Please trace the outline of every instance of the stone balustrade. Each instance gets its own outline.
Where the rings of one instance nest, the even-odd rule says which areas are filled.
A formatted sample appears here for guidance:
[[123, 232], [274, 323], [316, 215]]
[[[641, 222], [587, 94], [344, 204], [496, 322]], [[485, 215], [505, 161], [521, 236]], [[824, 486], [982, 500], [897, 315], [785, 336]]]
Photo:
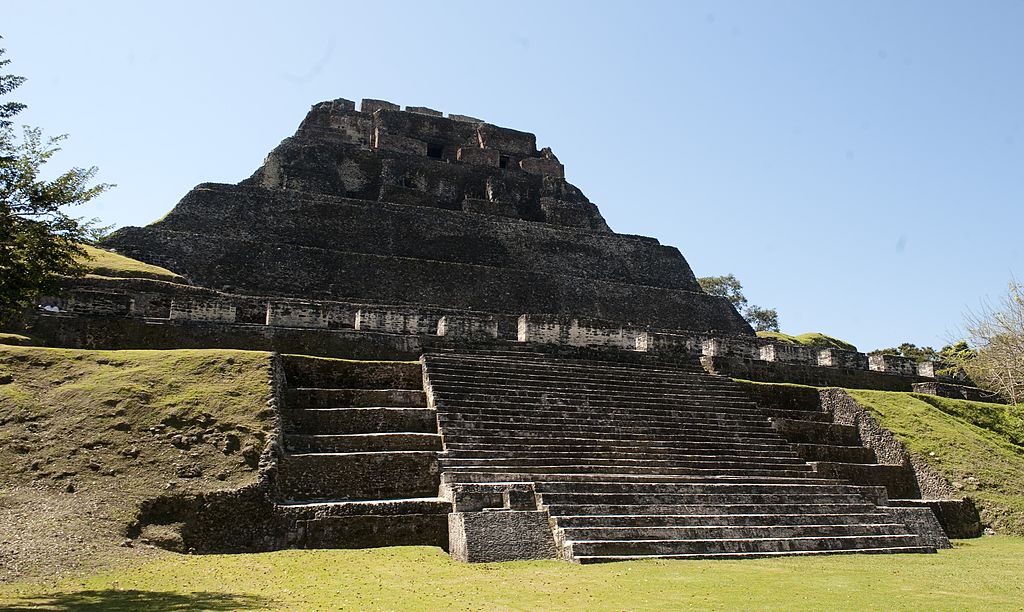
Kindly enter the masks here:
[[674, 330], [651, 330], [587, 318], [544, 314], [526, 314], [517, 318], [489, 313], [411, 307], [356, 304], [342, 302], [232, 295], [174, 285], [171, 293], [157, 293], [144, 281], [141, 287], [126, 283], [127, 289], [102, 290], [95, 287], [72, 289], [59, 298], [42, 298], [37, 304], [41, 315], [120, 317], [231, 324], [260, 325], [287, 328], [338, 329], [394, 334], [442, 337], [450, 341], [497, 342], [512, 340], [524, 343], [621, 350], [654, 354], [734, 360], [778, 365], [874, 372], [918, 379], [946, 378], [938, 373], [949, 365], [938, 362], [917, 363], [912, 359], [891, 355], [869, 355], [840, 349], [810, 347], [748, 336], [721, 336]]

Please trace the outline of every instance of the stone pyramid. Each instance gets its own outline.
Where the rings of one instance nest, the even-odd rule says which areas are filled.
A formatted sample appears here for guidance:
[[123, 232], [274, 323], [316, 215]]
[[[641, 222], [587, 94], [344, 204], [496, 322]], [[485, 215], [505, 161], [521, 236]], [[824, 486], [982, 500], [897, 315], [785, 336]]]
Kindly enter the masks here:
[[139, 260], [171, 268], [193, 284], [234, 294], [441, 308], [515, 315], [534, 313], [572, 316], [640, 326], [750, 336], [752, 331], [726, 300], [703, 293], [681, 252], [652, 238], [613, 233], [588, 197], [564, 178], [563, 166], [549, 148], [538, 150], [534, 135], [463, 116], [363, 99], [358, 111], [352, 101], [340, 99], [314, 105], [295, 134], [282, 142], [251, 177], [236, 185], [204, 183], [191, 190], [165, 218], [144, 228], [130, 227], [119, 230], [102, 245]]

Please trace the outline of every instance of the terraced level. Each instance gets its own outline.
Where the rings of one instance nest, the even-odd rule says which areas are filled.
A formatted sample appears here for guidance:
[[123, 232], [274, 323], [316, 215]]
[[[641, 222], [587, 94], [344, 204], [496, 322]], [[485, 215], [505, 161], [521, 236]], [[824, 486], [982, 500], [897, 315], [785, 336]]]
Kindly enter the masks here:
[[[548, 512], [558, 555], [576, 562], [591, 562], [656, 557], [679, 558], [734, 557], [864, 552], [935, 552], [918, 535], [879, 506], [887, 500], [884, 487], [852, 485], [840, 480], [819, 477], [794, 446], [773, 427], [769, 419], [731, 380], [705, 373], [697, 364], [672, 366], [573, 359], [526, 352], [427, 354], [423, 360], [446, 451], [439, 460], [444, 486], [451, 490], [473, 483], [528, 483], [535, 493], [537, 508]], [[846, 432], [836, 430], [837, 442], [843, 442]]]
[[309, 548], [344, 548], [399, 545], [447, 545], [447, 517], [451, 504], [437, 497], [439, 481], [436, 457], [441, 446], [434, 411], [426, 407], [420, 364], [389, 362], [372, 363], [284, 356], [287, 385], [284, 414], [284, 452], [278, 478], [281, 501], [276, 506], [290, 527], [289, 538], [291, 546]]

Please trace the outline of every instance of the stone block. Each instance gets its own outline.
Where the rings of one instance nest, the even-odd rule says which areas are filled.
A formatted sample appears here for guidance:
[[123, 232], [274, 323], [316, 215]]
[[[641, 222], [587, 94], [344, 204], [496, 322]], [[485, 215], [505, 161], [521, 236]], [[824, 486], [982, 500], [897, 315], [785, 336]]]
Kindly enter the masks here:
[[498, 167], [499, 165], [500, 152], [496, 150], [477, 147], [460, 147], [457, 151], [457, 160], [462, 163]]
[[939, 361], [927, 361], [917, 364], [917, 374], [922, 377], [931, 378], [950, 378], [939, 372], [943, 370], [947, 370], [952, 367], [950, 363]]
[[1005, 403], [1002, 399], [990, 392], [973, 386], [936, 381], [913, 383], [912, 388], [913, 392], [944, 397], [994, 403]]
[[486, 148], [499, 150], [503, 153], [524, 156], [531, 156], [536, 154], [536, 137], [532, 134], [484, 123], [477, 128], [477, 134], [480, 145]]
[[327, 308], [322, 304], [311, 302], [279, 301], [270, 301], [267, 306], [266, 325], [286, 327], [329, 328], [330, 316]]
[[42, 312], [57, 313], [69, 313], [79, 315], [84, 315], [118, 317], [126, 317], [135, 314], [134, 301], [131, 296], [123, 292], [105, 291], [76, 290], [59, 297], [48, 297], [37, 301], [37, 305], [41, 308]]
[[364, 114], [353, 112], [338, 113], [332, 112], [329, 119], [330, 128], [334, 130], [335, 136], [339, 137], [342, 142], [363, 146], [369, 146], [373, 132], [372, 118]]
[[401, 106], [384, 100], [368, 99], [362, 99], [360, 106], [360, 112], [371, 114], [381, 109], [399, 111]]
[[539, 158], [531, 157], [523, 159], [519, 162], [520, 168], [527, 173], [544, 176], [564, 177], [564, 168], [562, 164], [556, 160], [547, 158]]
[[743, 359], [751, 359], [760, 360], [760, 343], [756, 338], [744, 337], [719, 337], [705, 339], [702, 343], [702, 355], [706, 357], [735, 357]]
[[443, 113], [439, 111], [425, 107], [406, 106], [405, 111], [408, 112], [423, 115], [435, 117], [443, 117]]
[[447, 493], [453, 504], [453, 512], [478, 512], [486, 510], [504, 510], [533, 511], [538, 509], [535, 488], [533, 482], [500, 482], [496, 483], [459, 483], [446, 485]]
[[924, 545], [933, 547], [937, 549], [948, 549], [952, 547], [943, 529], [932, 510], [927, 507], [899, 507], [892, 506], [879, 508], [890, 516], [893, 521], [906, 525], [912, 533], [918, 535]]
[[591, 321], [575, 318], [565, 318], [552, 315], [524, 315], [519, 318], [518, 341], [542, 344], [556, 344], [581, 347], [607, 347], [635, 351], [637, 346], [637, 339], [643, 330], [612, 326], [608, 323]]
[[501, 202], [475, 198], [466, 198], [463, 203], [462, 207], [465, 212], [498, 216], [513, 218], [518, 218], [519, 214], [514, 204], [506, 202]]
[[436, 198], [433, 194], [414, 188], [397, 185], [382, 185], [379, 197], [380, 201], [413, 206], [434, 207], [438, 206], [438, 202]]
[[449, 549], [452, 557], [463, 562], [492, 562], [556, 558], [556, 549], [547, 511], [522, 511], [500, 510], [477, 512], [454, 512], [449, 515]]
[[895, 355], [879, 354], [879, 355], [869, 355], [869, 369], [875, 371], [906, 376], [917, 376], [917, 364], [914, 359]]
[[449, 338], [476, 340], [496, 339], [498, 335], [498, 324], [494, 317], [462, 315], [445, 315], [438, 320], [437, 335]]
[[171, 301], [169, 316], [170, 320], [179, 320], [234, 323], [237, 316], [237, 307], [234, 303], [224, 300], [215, 299], [183, 298], [176, 298]]
[[448, 118], [454, 121], [465, 123], [484, 123], [484, 121], [480, 119], [473, 117], [459, 114], [449, 113]]
[[673, 354], [682, 354], [699, 357], [702, 353], [703, 337], [693, 334], [642, 331], [637, 336], [635, 350], [643, 352], [657, 352]]
[[330, 103], [332, 111], [346, 112], [350, 111], [354, 112], [356, 110], [354, 101], [342, 98], [332, 100]]
[[440, 315], [410, 310], [395, 309], [391, 310], [381, 309], [361, 309], [356, 313], [355, 324], [355, 329], [361, 331], [371, 331], [400, 334], [426, 334], [435, 335]]
[[862, 353], [833, 348], [818, 349], [817, 362], [819, 366], [828, 367], [839, 367], [853, 369], [864, 370], [868, 370], [868, 356]]
[[590, 229], [592, 225], [592, 209], [585, 203], [575, 203], [544, 196], [540, 201], [540, 205], [543, 212], [545, 222], [556, 225], [577, 228]]
[[384, 151], [407, 155], [412, 155], [425, 157], [427, 154], [427, 143], [424, 141], [406, 137], [401, 135], [391, 134], [376, 130], [374, 135], [373, 144], [374, 148]]
[[760, 357], [761, 361], [801, 363], [808, 363], [817, 364], [817, 349], [805, 346], [786, 343], [770, 342], [760, 345]]

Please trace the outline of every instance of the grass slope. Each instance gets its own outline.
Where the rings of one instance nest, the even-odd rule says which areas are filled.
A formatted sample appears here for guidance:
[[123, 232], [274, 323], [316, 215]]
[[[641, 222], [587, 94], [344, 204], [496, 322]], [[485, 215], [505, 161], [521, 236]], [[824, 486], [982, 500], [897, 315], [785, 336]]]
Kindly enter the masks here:
[[999, 536], [955, 543], [957, 547], [932, 555], [859, 555], [728, 561], [642, 561], [586, 566], [556, 561], [515, 562], [500, 564], [460, 564], [437, 549], [417, 547], [356, 550], [285, 551], [255, 555], [163, 556], [156, 560], [124, 570], [50, 586], [26, 585], [0, 586], [0, 608], [163, 610], [171, 609], [420, 610], [537, 610], [541, 609], [606, 610], [720, 609], [729, 610], [924, 610], [1015, 609], [1024, 601], [1024, 539]]
[[118, 553], [123, 527], [132, 520], [139, 501], [170, 491], [196, 492], [238, 487], [255, 481], [255, 469], [272, 421], [265, 405], [270, 398], [268, 353], [220, 350], [141, 351], [97, 351], [0, 346], [0, 581], [19, 575], [70, 571]]
[[905, 393], [859, 390], [847, 390], [857, 401], [876, 416], [882, 426], [888, 428], [914, 453], [918, 454], [942, 474], [958, 489], [976, 501], [984, 523], [1001, 533], [1024, 535], [1024, 447], [1012, 442], [1007, 433], [1019, 432], [1019, 415], [1013, 415], [1005, 406]]
[[760, 338], [768, 339], [786, 343], [822, 348], [834, 348], [851, 351], [857, 351], [856, 346], [842, 340], [820, 333], [813, 332], [796, 335], [791, 335], [778, 332], [764, 331], [759, 331], [755, 334]]
[[88, 274], [100, 276], [120, 278], [147, 278], [175, 282], [184, 282], [183, 277], [163, 268], [145, 263], [105, 250], [88, 245], [82, 245], [87, 254], [87, 258], [84, 262]]

